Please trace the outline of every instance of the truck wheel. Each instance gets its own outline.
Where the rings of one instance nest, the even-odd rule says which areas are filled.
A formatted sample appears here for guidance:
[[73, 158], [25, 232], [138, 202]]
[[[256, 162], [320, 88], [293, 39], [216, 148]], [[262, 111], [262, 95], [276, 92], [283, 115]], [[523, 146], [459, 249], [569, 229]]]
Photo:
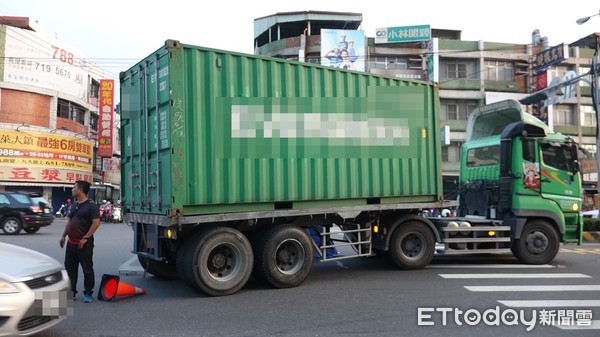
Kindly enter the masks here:
[[394, 232], [391, 238], [390, 245], [390, 255], [395, 264], [402, 269], [421, 269], [428, 265], [433, 258], [435, 247], [435, 241], [433, 233], [425, 224], [414, 222], [409, 222], [399, 226]]
[[184, 263], [178, 269], [182, 274], [184, 281], [190, 286], [212, 296], [221, 296], [233, 294], [239, 290], [245, 285], [251, 274], [253, 262], [252, 248], [248, 240], [240, 231], [227, 227], [217, 227], [199, 232], [178, 251], [178, 259], [177, 264]]
[[529, 222], [524, 226], [520, 239], [515, 240], [511, 247], [513, 253], [521, 263], [528, 264], [546, 264], [553, 260], [559, 251], [560, 239], [557, 231], [552, 225], [544, 221], [537, 220]]
[[143, 268], [145, 270], [149, 273], [160, 279], [165, 280], [171, 280], [178, 279], [178, 275], [175, 263], [171, 263], [162, 261], [158, 261], [144, 256], [138, 255], [138, 260]]
[[20, 220], [18, 218], [14, 217], [7, 217], [2, 223], [2, 229], [6, 235], [16, 235], [20, 233], [22, 229], [22, 225]]
[[282, 225], [274, 228], [263, 233], [264, 237], [256, 241], [254, 248], [255, 260], [253, 275], [258, 279], [277, 288], [284, 288], [295, 287], [301, 284], [307, 277], [312, 267], [314, 255], [314, 250], [311, 239], [305, 230], [293, 225]]

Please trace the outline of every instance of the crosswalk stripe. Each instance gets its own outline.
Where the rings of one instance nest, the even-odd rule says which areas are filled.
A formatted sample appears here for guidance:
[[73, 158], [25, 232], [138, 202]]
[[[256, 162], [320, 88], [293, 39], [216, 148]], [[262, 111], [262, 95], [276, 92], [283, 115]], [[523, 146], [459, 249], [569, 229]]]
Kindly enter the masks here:
[[500, 269], [504, 268], [513, 269], [511, 268], [520, 269], [534, 269], [555, 268], [555, 266], [546, 264], [544, 265], [536, 265], [514, 264], [447, 264], [449, 265], [441, 264], [432, 264], [425, 267], [428, 269], [489, 269]]
[[545, 286], [537, 285], [533, 286], [521, 285], [516, 285], [514, 286], [465, 286], [466, 289], [475, 292], [500, 292], [507, 291], [514, 292], [525, 291], [529, 292], [542, 291], [600, 291], [600, 285], [549, 285]]
[[509, 307], [528, 308], [540, 308], [559, 307], [563, 308], [568, 307], [583, 307], [587, 308], [594, 307], [600, 307], [600, 300], [499, 300], [498, 302]]
[[487, 273], [485, 274], [438, 274], [440, 277], [448, 279], [488, 279], [501, 278], [522, 279], [533, 278], [537, 279], [542, 278], [591, 278], [591, 276], [585, 274], [577, 273], [527, 273], [523, 274], [511, 273]]

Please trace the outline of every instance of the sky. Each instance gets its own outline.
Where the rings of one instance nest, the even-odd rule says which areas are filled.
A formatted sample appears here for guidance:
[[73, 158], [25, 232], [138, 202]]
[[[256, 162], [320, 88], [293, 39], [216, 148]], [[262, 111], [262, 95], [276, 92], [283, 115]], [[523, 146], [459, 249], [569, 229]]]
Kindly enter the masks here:
[[[466, 0], [393, 1], [381, 0], [376, 2], [307, 0], [299, 1], [263, 0], [203, 1], [177, 0], [109, 0], [97, 1], [73, 0], [0, 0], [0, 14], [8, 16], [25, 16], [36, 22], [37, 28], [77, 48], [118, 80], [119, 72], [124, 71], [162, 46], [168, 38], [187, 44], [246, 53], [253, 53], [254, 19], [282, 12], [301, 11], [327, 11], [359, 13], [363, 16], [361, 30], [365, 31], [366, 37], [374, 37], [376, 28], [429, 24], [434, 29], [462, 30], [462, 40], [529, 44], [534, 29], [539, 29], [541, 36], [548, 38], [550, 46], [573, 42], [584, 36], [600, 31], [600, 3], [596, 0], [581, 0], [569, 2], [552, 2], [509, 0], [494, 2]], [[579, 18], [596, 14], [584, 25], [577, 25], [575, 21]]]

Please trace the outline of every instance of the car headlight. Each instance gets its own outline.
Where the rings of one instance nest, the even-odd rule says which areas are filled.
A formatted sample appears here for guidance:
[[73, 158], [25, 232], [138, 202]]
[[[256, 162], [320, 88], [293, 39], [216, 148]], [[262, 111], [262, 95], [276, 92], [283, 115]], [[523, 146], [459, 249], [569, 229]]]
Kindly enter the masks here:
[[15, 286], [8, 282], [2, 279], [0, 279], [0, 294], [16, 293], [20, 292], [19, 291]]

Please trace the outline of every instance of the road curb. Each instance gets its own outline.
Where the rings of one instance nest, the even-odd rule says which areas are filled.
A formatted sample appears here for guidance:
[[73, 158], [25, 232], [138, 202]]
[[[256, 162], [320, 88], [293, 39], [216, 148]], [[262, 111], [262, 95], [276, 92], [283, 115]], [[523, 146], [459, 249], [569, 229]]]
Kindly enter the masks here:
[[583, 232], [583, 241], [586, 242], [599, 242], [600, 240], [600, 232], [596, 231], [585, 231], [587, 232]]

